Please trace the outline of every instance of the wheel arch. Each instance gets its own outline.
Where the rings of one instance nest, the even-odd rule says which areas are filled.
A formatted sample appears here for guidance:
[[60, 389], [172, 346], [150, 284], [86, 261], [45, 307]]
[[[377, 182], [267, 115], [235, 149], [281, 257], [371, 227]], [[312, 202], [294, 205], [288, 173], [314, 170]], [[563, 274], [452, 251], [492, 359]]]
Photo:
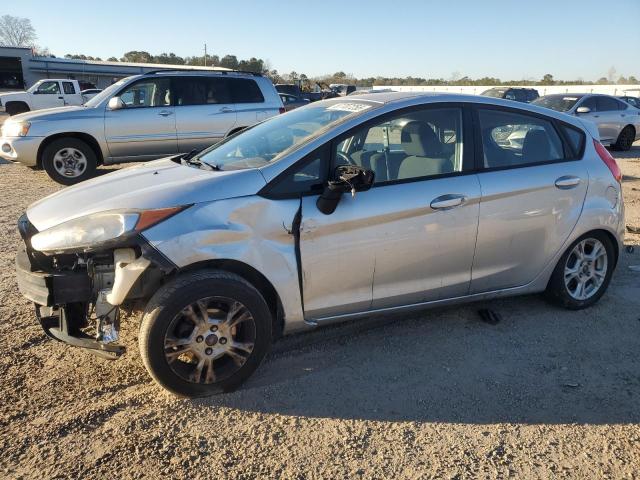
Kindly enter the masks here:
[[64, 138], [73, 138], [81, 140], [88, 144], [95, 154], [96, 156], [98, 165], [102, 165], [104, 162], [104, 158], [102, 150], [97, 140], [92, 135], [82, 132], [64, 132], [52, 135], [46, 138], [39, 146], [37, 156], [37, 166], [42, 168], [42, 158], [45, 148], [54, 141]]
[[22, 100], [10, 100], [12, 101], [8, 101], [5, 105], [5, 110], [9, 109], [13, 106], [21, 106], [26, 107], [25, 113], [26, 112], [32, 111], [28, 103]]
[[617, 265], [618, 261], [620, 252], [619, 251], [619, 244], [617, 239], [609, 230], [603, 229], [595, 229], [589, 231], [582, 235], [583, 236], [588, 234], [597, 232], [605, 235], [610, 241], [613, 247], [614, 251], [614, 269]]
[[241, 261], [229, 259], [216, 259], [197, 262], [180, 269], [176, 274], [178, 275], [183, 273], [206, 269], [212, 269], [219, 270], [235, 274], [241, 277], [257, 289], [263, 296], [268, 306], [272, 316], [272, 334], [274, 339], [281, 337], [284, 329], [284, 320], [283, 309], [280, 297], [272, 283], [260, 272], [253, 267]]

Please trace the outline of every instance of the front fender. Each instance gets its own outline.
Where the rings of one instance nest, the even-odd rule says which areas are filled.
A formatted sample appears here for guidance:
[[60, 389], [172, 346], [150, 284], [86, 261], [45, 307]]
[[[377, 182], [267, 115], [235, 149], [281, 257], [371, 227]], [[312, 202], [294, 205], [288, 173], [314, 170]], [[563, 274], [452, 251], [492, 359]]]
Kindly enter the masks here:
[[262, 274], [273, 286], [281, 300], [285, 318], [284, 331], [288, 333], [309, 327], [304, 321], [292, 224], [300, 205], [299, 199], [281, 200], [271, 200], [258, 196], [248, 196], [198, 204], [148, 230], [143, 233], [148, 242], [181, 269], [194, 264], [215, 260], [234, 260], [250, 266]]

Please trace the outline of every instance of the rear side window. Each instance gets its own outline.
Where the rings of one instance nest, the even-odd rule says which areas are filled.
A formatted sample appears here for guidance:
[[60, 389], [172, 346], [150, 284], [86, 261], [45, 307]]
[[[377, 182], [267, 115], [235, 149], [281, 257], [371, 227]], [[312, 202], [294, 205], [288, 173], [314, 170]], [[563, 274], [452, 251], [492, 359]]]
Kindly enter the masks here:
[[565, 156], [562, 141], [552, 122], [538, 117], [507, 111], [497, 110], [479, 109], [479, 118], [482, 141], [485, 168], [503, 168], [533, 165], [540, 163], [563, 160]]
[[571, 158], [580, 158], [584, 148], [585, 140], [585, 134], [580, 130], [576, 128], [565, 125], [560, 125], [572, 151], [571, 154]]
[[228, 81], [230, 85], [231, 95], [233, 103], [264, 103], [264, 98], [260, 89], [255, 81], [250, 79], [230, 78]]
[[72, 82], [62, 82], [63, 86], [64, 93], [67, 94], [76, 94], [75, 88]]
[[223, 78], [196, 77], [173, 78], [173, 87], [176, 106], [223, 104], [232, 103], [230, 97], [227, 80]]
[[612, 98], [606, 97], [597, 97], [597, 101], [598, 111], [614, 111], [619, 110], [618, 101]]

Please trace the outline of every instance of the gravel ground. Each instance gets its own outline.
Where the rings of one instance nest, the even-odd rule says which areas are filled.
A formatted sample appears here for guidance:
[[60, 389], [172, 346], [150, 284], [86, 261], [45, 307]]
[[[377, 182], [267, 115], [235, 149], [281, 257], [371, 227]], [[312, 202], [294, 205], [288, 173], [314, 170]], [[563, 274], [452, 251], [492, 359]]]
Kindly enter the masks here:
[[[41, 173], [17, 165], [0, 165], [0, 452], [0, 475], [5, 478], [254, 478], [640, 478], [640, 273], [631, 271], [628, 265], [640, 265], [640, 247], [632, 254], [624, 252], [608, 292], [594, 308], [572, 313], [551, 307], [537, 296], [489, 302], [503, 319], [497, 326], [481, 322], [477, 313], [482, 304], [428, 311], [422, 314], [332, 327], [280, 341], [252, 379], [236, 393], [200, 400], [180, 400], [167, 395], [148, 378], [136, 351], [138, 314], [127, 314], [122, 333], [130, 350], [114, 363], [46, 339], [35, 320], [32, 306], [18, 294], [13, 274], [13, 260], [19, 238], [14, 224], [28, 204], [60, 188]], [[640, 225], [640, 145], [618, 156], [623, 172], [628, 224]], [[626, 244], [640, 246], [640, 235], [628, 234]]]

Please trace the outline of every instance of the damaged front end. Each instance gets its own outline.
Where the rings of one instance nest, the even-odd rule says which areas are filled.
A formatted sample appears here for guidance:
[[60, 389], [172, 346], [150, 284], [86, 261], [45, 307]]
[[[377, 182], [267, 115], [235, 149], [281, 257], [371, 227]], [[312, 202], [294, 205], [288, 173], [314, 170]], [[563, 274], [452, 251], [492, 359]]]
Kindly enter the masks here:
[[85, 251], [73, 253], [45, 254], [34, 249], [31, 243], [32, 236], [39, 233], [24, 214], [19, 221], [19, 230], [25, 245], [18, 251], [16, 259], [16, 272], [19, 289], [24, 296], [35, 304], [36, 315], [47, 335], [59, 341], [85, 349], [104, 358], [115, 359], [124, 353], [125, 347], [119, 343], [120, 309], [125, 301], [148, 298], [157, 288], [166, 274], [176, 267], [150, 247], [141, 235], [128, 238], [125, 245], [97, 251]]

